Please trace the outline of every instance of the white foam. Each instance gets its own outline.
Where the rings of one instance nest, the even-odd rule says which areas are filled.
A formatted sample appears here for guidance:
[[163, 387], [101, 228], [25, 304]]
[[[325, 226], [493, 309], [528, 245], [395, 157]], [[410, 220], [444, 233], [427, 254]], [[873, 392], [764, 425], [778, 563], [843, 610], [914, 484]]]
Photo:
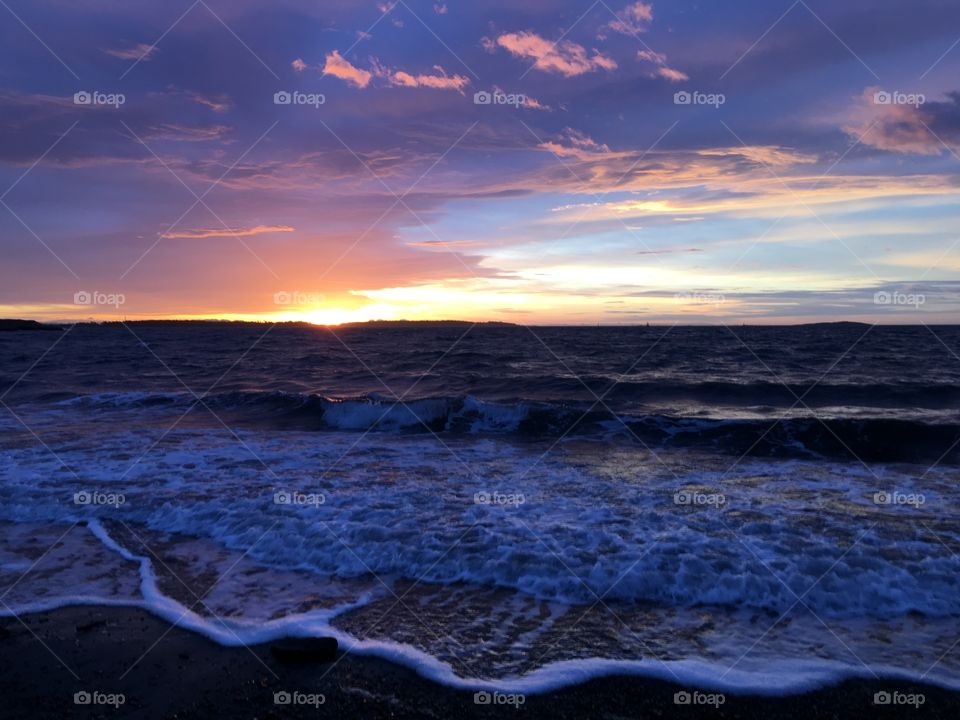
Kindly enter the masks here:
[[600, 677], [622, 675], [646, 677], [677, 683], [682, 686], [723, 692], [777, 695], [799, 693], [838, 683], [849, 678], [883, 678], [928, 683], [960, 691], [960, 679], [936, 674], [923, 674], [885, 665], [867, 668], [860, 664], [818, 659], [762, 661], [735, 667], [719, 662], [691, 659], [661, 661], [655, 658], [632, 660], [592, 657], [552, 662], [521, 676], [511, 676], [494, 680], [456, 675], [451, 665], [411, 645], [381, 640], [359, 639], [330, 624], [333, 618], [369, 603], [369, 596], [331, 609], [315, 610], [258, 623], [202, 617], [161, 592], [150, 559], [132, 553], [114, 540], [100, 522], [93, 520], [88, 523], [89, 530], [107, 548], [127, 560], [138, 562], [143, 601], [127, 600], [80, 594], [20, 604], [15, 608], [0, 609], [0, 617], [51, 611], [62, 607], [86, 605], [141, 608], [178, 627], [197, 633], [222, 646], [231, 647], [260, 644], [291, 636], [331, 636], [336, 638], [344, 651], [378, 657], [409, 667], [425, 678], [455, 689], [530, 694], [544, 693]]

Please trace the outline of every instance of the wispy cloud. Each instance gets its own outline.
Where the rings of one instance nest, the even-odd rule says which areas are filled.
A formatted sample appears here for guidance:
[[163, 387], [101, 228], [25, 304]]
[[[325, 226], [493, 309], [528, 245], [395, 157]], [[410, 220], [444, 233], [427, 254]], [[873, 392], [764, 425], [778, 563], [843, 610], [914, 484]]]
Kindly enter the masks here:
[[392, 72], [389, 77], [391, 84], [406, 87], [423, 87], [453, 90], [463, 93], [463, 89], [470, 83], [469, 78], [461, 75], [448, 76], [441, 66], [435, 66], [436, 74], [412, 74], [400, 70]]
[[222, 94], [214, 95], [207, 95], [195, 92], [191, 92], [187, 94], [189, 99], [216, 112], [221, 113], [228, 112], [233, 106], [233, 101], [227, 96]]
[[470, 79], [465, 76], [457, 74], [449, 75], [441, 65], [434, 65], [432, 73], [412, 73], [405, 70], [390, 68], [380, 63], [375, 59], [371, 59], [371, 70], [366, 70], [354, 66], [340, 56], [336, 50], [327, 55], [323, 72], [343, 80], [359, 88], [367, 88], [375, 78], [395, 87], [420, 88], [428, 88], [444, 90], [452, 90], [463, 93], [465, 87], [470, 84]]
[[667, 62], [667, 58], [665, 54], [646, 50], [640, 50], [637, 55], [638, 59], [653, 63], [656, 67], [652, 74], [655, 76], [663, 78], [673, 82], [680, 82], [689, 80], [689, 76], [684, 72], [668, 66]]
[[[563, 40], [552, 42], [532, 31], [503, 33], [494, 40], [495, 45], [503, 48], [516, 57], [535, 60], [534, 68], [544, 72], [561, 74], [566, 77], [572, 77], [599, 70], [611, 71], [617, 69], [617, 63], [611, 58], [594, 49], [589, 53], [585, 47], [570, 40]], [[492, 43], [488, 38], [483, 45], [489, 49]]]
[[158, 49], [155, 45], [142, 43], [128, 48], [104, 48], [103, 52], [111, 56], [125, 60], [135, 60], [146, 61], [151, 59]]
[[617, 17], [603, 27], [622, 34], [635, 35], [646, 31], [653, 19], [653, 5], [641, 1], [625, 7], [616, 13]]
[[258, 225], [253, 227], [245, 228], [220, 228], [173, 231], [161, 234], [163, 239], [201, 239], [231, 237], [244, 237], [268, 233], [285, 232], [294, 232], [295, 228], [283, 225], [273, 226]]
[[150, 128], [146, 133], [146, 137], [153, 139], [195, 142], [216, 140], [221, 141], [228, 140], [233, 128], [223, 125], [201, 126], [190, 126], [173, 123], [164, 123]]

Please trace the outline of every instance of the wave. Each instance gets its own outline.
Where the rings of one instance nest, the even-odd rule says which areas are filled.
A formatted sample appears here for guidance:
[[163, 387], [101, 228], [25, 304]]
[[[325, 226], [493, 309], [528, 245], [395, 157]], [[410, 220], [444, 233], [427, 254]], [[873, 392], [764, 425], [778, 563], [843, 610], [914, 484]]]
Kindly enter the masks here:
[[705, 690], [771, 696], [797, 694], [837, 684], [851, 678], [881, 678], [929, 684], [960, 691], [960, 681], [946, 674], [916, 671], [890, 665], [850, 663], [824, 658], [766, 658], [759, 666], [743, 662], [743, 657], [732, 666], [721, 659], [619, 659], [595, 656], [550, 662], [525, 673], [498, 678], [458, 676], [451, 664], [411, 644], [377, 639], [359, 639], [332, 623], [338, 617], [371, 602], [368, 595], [330, 609], [318, 609], [259, 622], [245, 621], [237, 618], [203, 617], [161, 591], [149, 557], [138, 555], [119, 544], [97, 519], [86, 523], [92, 534], [109, 550], [139, 565], [141, 600], [120, 600], [85, 594], [66, 595], [0, 608], [0, 617], [12, 617], [81, 605], [139, 608], [181, 628], [196, 633], [224, 647], [252, 646], [291, 636], [304, 637], [334, 636], [346, 653], [379, 657], [410, 669], [429, 680], [454, 689], [536, 695], [603, 677], [634, 676], [653, 678]]
[[658, 413], [650, 414], [614, 413], [605, 401], [589, 404], [556, 404], [532, 401], [490, 402], [470, 395], [454, 397], [424, 397], [411, 400], [397, 399], [374, 394], [351, 398], [332, 398], [310, 393], [235, 391], [196, 397], [185, 393], [106, 393], [78, 396], [56, 402], [57, 406], [81, 407], [93, 410], [130, 410], [208, 408], [233, 423], [269, 430], [344, 431], [513, 435], [520, 439], [574, 437], [620, 439], [659, 448], [708, 448], [716, 452], [762, 457], [857, 459], [867, 462], [947, 462], [960, 458], [960, 425], [954, 413], [921, 413], [924, 419], [877, 416], [879, 412], [860, 409], [846, 415], [808, 412], [779, 413], [771, 408], [753, 409], [754, 415], [715, 407], [708, 417]]

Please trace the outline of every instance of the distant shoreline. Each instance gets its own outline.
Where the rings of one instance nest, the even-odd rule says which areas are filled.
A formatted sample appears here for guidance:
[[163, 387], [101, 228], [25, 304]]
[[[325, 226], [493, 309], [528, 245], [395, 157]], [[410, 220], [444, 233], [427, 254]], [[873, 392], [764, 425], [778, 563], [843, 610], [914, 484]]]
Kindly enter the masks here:
[[0, 331], [61, 330], [71, 326], [212, 326], [273, 325], [291, 327], [320, 328], [393, 328], [455, 326], [507, 327], [572, 328], [578, 329], [599, 328], [710, 328], [737, 327], [762, 328], [797, 328], [834, 327], [867, 328], [877, 325], [881, 327], [954, 327], [960, 323], [931, 323], [875, 324], [858, 321], [841, 321], [783, 324], [763, 324], [736, 322], [709, 324], [679, 324], [662, 321], [628, 324], [524, 324], [500, 321], [438, 320], [376, 320], [328, 325], [299, 321], [191, 319], [177, 319], [83, 320], [40, 321], [17, 319], [0, 319]]

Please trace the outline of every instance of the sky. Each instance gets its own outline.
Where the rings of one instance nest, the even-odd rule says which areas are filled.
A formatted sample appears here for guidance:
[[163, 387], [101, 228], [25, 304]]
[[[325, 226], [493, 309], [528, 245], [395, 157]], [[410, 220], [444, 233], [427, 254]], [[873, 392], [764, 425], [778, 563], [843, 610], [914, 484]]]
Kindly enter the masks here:
[[953, 0], [574, 1], [181, 0], [137, 1], [0, 0], [0, 316], [46, 320], [198, 318], [340, 322], [380, 319], [496, 320], [528, 324], [781, 323], [845, 320], [887, 323], [960, 323], [960, 4]]

